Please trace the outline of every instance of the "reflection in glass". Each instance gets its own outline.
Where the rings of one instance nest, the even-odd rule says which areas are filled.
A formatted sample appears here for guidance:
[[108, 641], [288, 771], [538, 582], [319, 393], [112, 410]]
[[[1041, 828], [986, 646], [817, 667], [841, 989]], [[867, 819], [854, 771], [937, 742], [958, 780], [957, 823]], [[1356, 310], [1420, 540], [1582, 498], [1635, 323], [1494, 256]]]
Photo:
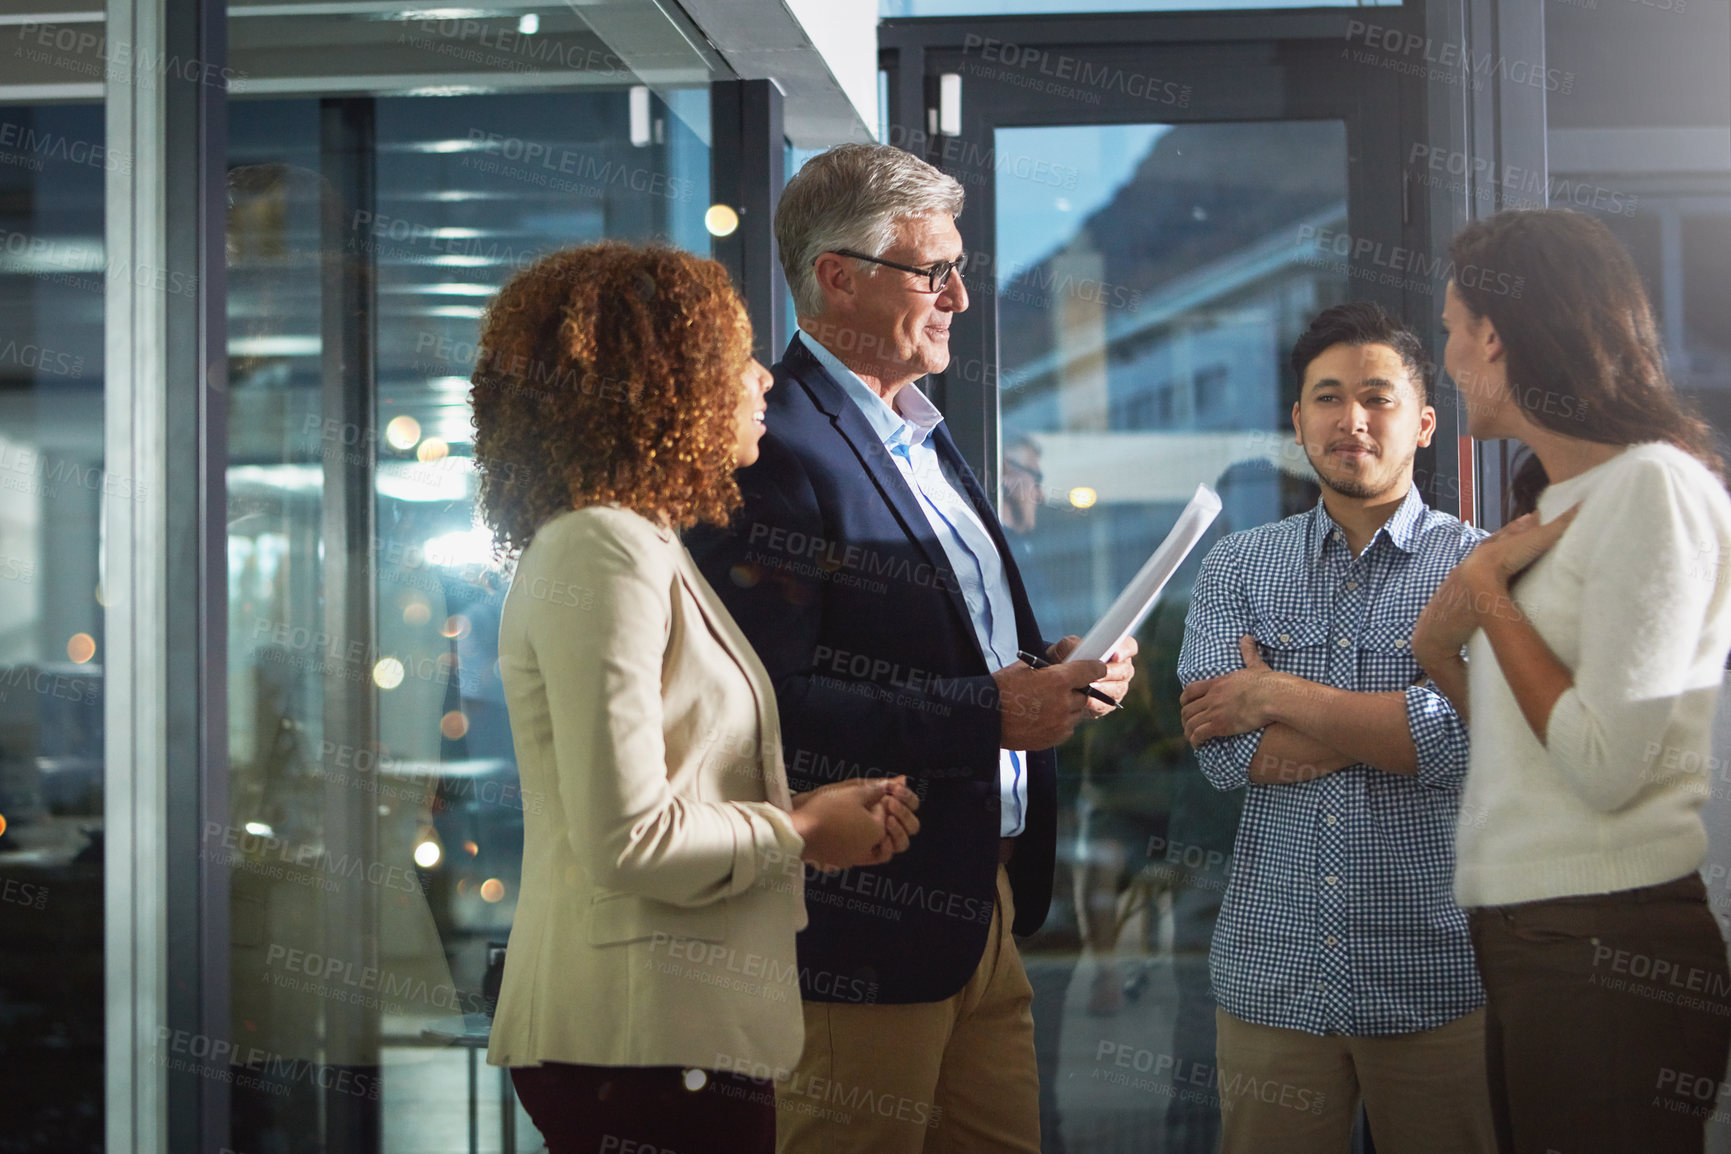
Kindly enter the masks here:
[[100, 1149], [104, 1114], [103, 829], [104, 615], [99, 581], [103, 501], [131, 497], [131, 483], [104, 473], [104, 125], [101, 105], [0, 106], [0, 1008], [0, 1069], [6, 1070], [6, 1126], [0, 1145], [32, 1150]]
[[1399, 6], [1402, 0], [879, 0], [880, 18], [907, 17], [979, 16], [1097, 13], [1135, 13], [1256, 9]]
[[[1349, 296], [1346, 272], [1302, 242], [1319, 228], [1345, 228], [1347, 135], [1338, 121], [998, 129], [995, 138], [999, 267], [992, 278], [1000, 336], [1003, 522], [1045, 634], [1083, 633], [1168, 531], [1199, 481], [1219, 491], [1226, 509], [1139, 633], [1138, 675], [1121, 714], [1083, 730], [1061, 752], [1060, 875], [1051, 919], [1026, 952], [1036, 995], [1046, 1130], [1071, 1150], [1134, 1147], [1169, 1152], [1212, 1151], [1218, 1139], [1218, 1098], [1211, 1090], [1215, 1035], [1206, 954], [1228, 879], [1242, 793], [1218, 794], [1203, 779], [1179, 725], [1176, 665], [1195, 570], [1217, 536], [1309, 508], [1317, 493], [1286, 416], [1295, 394], [1285, 363], [1292, 344], [1316, 312]], [[1135, 1042], [1126, 1067], [1100, 1049], [1107, 1038]]]
[[[493, 945], [506, 939], [517, 901], [524, 807], [549, 802], [521, 795], [497, 669], [498, 614], [506, 583], [476, 517], [468, 393], [482, 311], [505, 278], [552, 249], [609, 237], [668, 240], [707, 251], [708, 164], [706, 87], [655, 93], [616, 82], [571, 92], [367, 100], [244, 100], [230, 106], [229, 233], [230, 414], [229, 545], [231, 817], [217, 851], [230, 866], [232, 1017], [278, 1063], [232, 1091], [232, 1148], [247, 1151], [448, 1149], [469, 1133], [483, 1150], [511, 1143], [517, 1108], [503, 1109], [496, 1072], [470, 1073], [487, 1036], [485, 981]], [[525, 1149], [538, 1141], [523, 1120]]]

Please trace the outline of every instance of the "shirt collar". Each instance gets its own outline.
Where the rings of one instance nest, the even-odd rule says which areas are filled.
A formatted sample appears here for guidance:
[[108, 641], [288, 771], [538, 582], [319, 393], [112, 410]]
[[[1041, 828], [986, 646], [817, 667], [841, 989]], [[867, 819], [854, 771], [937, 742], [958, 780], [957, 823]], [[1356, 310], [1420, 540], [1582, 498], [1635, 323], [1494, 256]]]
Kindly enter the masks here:
[[[1366, 551], [1374, 545], [1378, 536], [1386, 536], [1392, 545], [1407, 553], [1413, 553], [1417, 547], [1427, 508], [1415, 484], [1410, 486], [1407, 494], [1392, 516], [1378, 530], [1366, 547]], [[1310, 529], [1309, 552], [1313, 559], [1320, 559], [1322, 550], [1330, 535], [1337, 530], [1337, 525], [1327, 513], [1325, 504], [1320, 499], [1313, 511]]]
[[860, 409], [879, 438], [888, 447], [922, 444], [942, 420], [942, 414], [916, 385], [910, 384], [897, 392], [895, 408], [887, 403], [858, 376], [817, 340], [803, 330], [797, 330], [798, 338]]

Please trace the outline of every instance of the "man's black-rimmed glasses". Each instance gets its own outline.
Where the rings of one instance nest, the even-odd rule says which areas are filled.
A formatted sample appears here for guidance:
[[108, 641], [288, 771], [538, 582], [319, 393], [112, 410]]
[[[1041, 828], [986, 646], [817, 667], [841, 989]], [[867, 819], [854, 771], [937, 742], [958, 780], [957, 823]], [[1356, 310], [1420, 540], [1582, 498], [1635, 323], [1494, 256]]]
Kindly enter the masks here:
[[939, 262], [929, 267], [923, 268], [902, 264], [850, 250], [833, 250], [835, 254], [874, 263], [895, 269], [928, 277], [929, 292], [936, 293], [943, 291], [949, 282], [952, 273], [964, 273], [969, 258], [965, 252], [955, 260]]

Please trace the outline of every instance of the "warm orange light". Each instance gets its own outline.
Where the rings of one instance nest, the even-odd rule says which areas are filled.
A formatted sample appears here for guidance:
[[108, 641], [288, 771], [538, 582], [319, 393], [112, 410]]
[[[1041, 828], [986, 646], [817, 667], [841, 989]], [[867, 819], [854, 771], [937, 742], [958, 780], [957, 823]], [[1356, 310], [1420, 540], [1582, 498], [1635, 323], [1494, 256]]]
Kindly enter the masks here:
[[445, 738], [453, 741], [461, 738], [467, 733], [469, 726], [468, 718], [461, 711], [453, 710], [443, 715], [440, 722], [440, 731]]
[[0, 815], [0, 835], [3, 835], [7, 827], [7, 824], [4, 815]]
[[447, 618], [441, 630], [442, 635], [448, 638], [460, 638], [467, 635], [471, 627], [471, 623], [467, 617], [461, 614], [455, 614]]
[[490, 903], [496, 903], [502, 900], [505, 895], [505, 887], [503, 882], [496, 878], [489, 878], [480, 885], [479, 892], [483, 900]]
[[69, 639], [66, 651], [69, 658], [74, 663], [83, 664], [88, 662], [94, 657], [96, 649], [96, 643], [90, 635], [85, 633], [76, 633]]
[[406, 451], [414, 447], [421, 437], [421, 427], [414, 418], [406, 415], [401, 415], [392, 419], [386, 426], [385, 439], [391, 447], [400, 451]]
[[445, 440], [435, 437], [428, 437], [417, 447], [416, 454], [418, 460], [423, 463], [430, 463], [445, 459], [449, 453], [449, 445]]

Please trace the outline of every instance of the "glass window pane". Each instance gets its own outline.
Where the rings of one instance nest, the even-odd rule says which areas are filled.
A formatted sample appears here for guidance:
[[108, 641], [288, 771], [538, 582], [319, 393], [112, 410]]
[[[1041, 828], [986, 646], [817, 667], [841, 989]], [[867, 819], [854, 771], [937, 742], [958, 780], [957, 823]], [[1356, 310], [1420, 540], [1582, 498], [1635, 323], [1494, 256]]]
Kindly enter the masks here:
[[6, 1071], [7, 1137], [40, 1149], [100, 1150], [104, 1134], [103, 761], [105, 639], [100, 569], [104, 491], [104, 186], [107, 157], [102, 105], [0, 105], [0, 943], [0, 1067]]
[[[237, 100], [230, 105], [230, 542], [232, 831], [233, 1019], [251, 1022], [261, 1049], [315, 1069], [349, 1069], [364, 1101], [332, 1079], [278, 1078], [234, 1090], [234, 1149], [319, 1149], [338, 1107], [358, 1113], [385, 1152], [445, 1148], [475, 1120], [481, 1150], [504, 1142], [499, 1072], [484, 1068], [472, 1095], [468, 1063], [485, 1058], [485, 981], [492, 945], [506, 940], [517, 903], [525, 808], [547, 800], [521, 796], [497, 666], [498, 613], [507, 586], [476, 516], [468, 392], [481, 316], [490, 298], [516, 270], [557, 248], [608, 238], [670, 242], [708, 253], [708, 85], [652, 89], [628, 74], [571, 91], [425, 97]], [[364, 422], [342, 415], [344, 393], [368, 387], [365, 374], [330, 354], [344, 340], [372, 348], [373, 384]], [[371, 502], [372, 533], [333, 540], [333, 505]], [[355, 163], [374, 172], [369, 206], [351, 206], [341, 181]], [[333, 627], [338, 602], [369, 627], [363, 637]], [[513, 1109], [527, 1146], [535, 1130]], [[365, 694], [372, 714], [349, 708]]]
[[[1204, 779], [1180, 728], [1176, 667], [1191, 586], [1202, 556], [1218, 536], [1309, 508], [1318, 496], [1303, 455], [1291, 443], [1288, 350], [1316, 312], [1350, 295], [1344, 267], [1320, 260], [1299, 238], [1346, 226], [1347, 148], [1343, 123], [1297, 122], [1016, 128], [996, 131], [998, 267], [992, 270], [1000, 333], [1003, 521], [1042, 627], [1049, 636], [1085, 632], [1169, 530], [1199, 480], [1220, 492], [1226, 511], [1175, 578], [1139, 635], [1138, 673], [1121, 716], [1080, 733], [1061, 752], [1060, 869], [1052, 915], [1025, 955], [1050, 1035], [1040, 1044], [1042, 1071], [1068, 1149], [1213, 1150], [1218, 1134], [1218, 1099], [1206, 1088], [1214, 1060], [1213, 1010], [1207, 971], [1208, 945], [1229, 875], [1243, 791], [1219, 794]], [[1098, 1056], [1101, 1038], [1133, 1039], [1147, 1061], [1128, 1072]]]
[[1402, 0], [879, 0], [880, 18], [913, 17], [1025, 15], [1040, 14], [1123, 13], [1336, 7], [1399, 6]]

